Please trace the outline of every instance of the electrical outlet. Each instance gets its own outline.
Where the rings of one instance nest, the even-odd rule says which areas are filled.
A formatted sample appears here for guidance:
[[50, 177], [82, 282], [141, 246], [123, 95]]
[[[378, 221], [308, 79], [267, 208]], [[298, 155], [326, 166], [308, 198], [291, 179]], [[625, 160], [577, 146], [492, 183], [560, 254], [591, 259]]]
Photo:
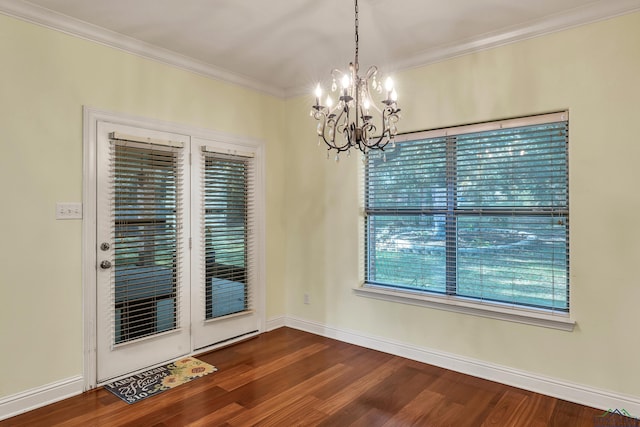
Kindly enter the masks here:
[[60, 220], [73, 219], [82, 219], [82, 203], [68, 202], [63, 203], [56, 203], [56, 219]]
[[305, 293], [303, 297], [304, 304], [310, 304], [309, 294], [307, 293]]

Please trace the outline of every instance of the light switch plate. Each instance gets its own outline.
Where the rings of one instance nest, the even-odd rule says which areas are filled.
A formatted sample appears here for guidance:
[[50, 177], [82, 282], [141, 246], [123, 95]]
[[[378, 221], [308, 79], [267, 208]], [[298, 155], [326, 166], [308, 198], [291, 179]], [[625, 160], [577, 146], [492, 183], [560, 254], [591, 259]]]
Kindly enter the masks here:
[[82, 219], [82, 203], [70, 202], [66, 202], [62, 203], [56, 203], [56, 219], [60, 220], [71, 219]]

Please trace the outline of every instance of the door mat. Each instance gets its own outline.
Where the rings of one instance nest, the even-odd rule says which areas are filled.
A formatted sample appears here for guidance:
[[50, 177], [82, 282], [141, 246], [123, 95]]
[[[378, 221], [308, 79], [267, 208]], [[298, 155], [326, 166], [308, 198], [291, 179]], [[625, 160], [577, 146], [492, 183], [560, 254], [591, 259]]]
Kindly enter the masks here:
[[213, 372], [217, 371], [217, 368], [204, 362], [192, 357], [187, 357], [165, 365], [122, 379], [113, 382], [104, 386], [105, 389], [111, 392], [126, 402], [131, 404], [155, 395]]

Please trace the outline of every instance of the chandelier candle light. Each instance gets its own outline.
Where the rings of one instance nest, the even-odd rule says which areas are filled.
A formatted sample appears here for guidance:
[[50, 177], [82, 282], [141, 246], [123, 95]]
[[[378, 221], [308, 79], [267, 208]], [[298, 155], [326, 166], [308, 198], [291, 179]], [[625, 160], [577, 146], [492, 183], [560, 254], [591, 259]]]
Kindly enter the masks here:
[[[359, 39], [358, 0], [355, 0], [355, 61], [349, 64], [349, 69], [345, 72], [335, 68], [331, 72], [332, 80], [331, 91], [339, 94], [337, 103], [334, 107], [331, 95], [327, 96], [325, 105], [320, 104], [323, 93], [321, 85], [317, 85], [315, 92], [315, 103], [311, 110], [311, 116], [318, 120], [317, 132], [319, 145], [323, 140], [328, 148], [327, 158], [330, 150], [336, 150], [336, 161], [338, 161], [340, 152], [346, 151], [349, 157], [352, 146], [366, 155], [372, 150], [383, 150], [391, 142], [391, 147], [395, 147], [394, 137], [397, 133], [397, 124], [400, 110], [397, 106], [397, 95], [390, 77], [386, 79], [384, 85], [378, 80], [378, 67], [370, 66], [363, 78], [359, 76], [358, 47]], [[378, 97], [387, 96], [379, 102], [383, 105], [379, 108], [372, 100], [375, 93]]]

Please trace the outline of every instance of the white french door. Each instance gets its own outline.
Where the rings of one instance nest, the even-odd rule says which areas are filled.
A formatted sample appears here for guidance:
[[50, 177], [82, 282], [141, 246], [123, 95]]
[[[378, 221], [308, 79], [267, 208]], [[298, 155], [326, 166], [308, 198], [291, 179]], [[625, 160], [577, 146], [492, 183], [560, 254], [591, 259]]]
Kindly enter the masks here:
[[192, 193], [194, 200], [198, 200], [199, 209], [192, 211], [193, 245], [201, 255], [192, 259], [192, 270], [200, 275], [199, 284], [193, 290], [193, 332], [194, 348], [199, 348], [238, 337], [257, 330], [259, 316], [256, 308], [257, 258], [257, 245], [256, 236], [257, 222], [255, 201], [256, 197], [256, 160], [254, 151], [240, 151], [225, 144], [194, 138], [192, 144]]
[[190, 351], [188, 284], [191, 276], [185, 251], [188, 246], [188, 206], [189, 182], [185, 173], [188, 168], [188, 137], [99, 122], [97, 144], [97, 270], [97, 352], [98, 382], [186, 354]]
[[260, 331], [260, 307], [256, 305], [258, 271], [256, 251], [257, 219], [255, 205], [256, 174], [255, 151], [238, 152], [232, 145], [195, 138], [187, 135], [98, 121], [96, 141], [96, 321], [97, 383], [189, 354], [200, 349]]

